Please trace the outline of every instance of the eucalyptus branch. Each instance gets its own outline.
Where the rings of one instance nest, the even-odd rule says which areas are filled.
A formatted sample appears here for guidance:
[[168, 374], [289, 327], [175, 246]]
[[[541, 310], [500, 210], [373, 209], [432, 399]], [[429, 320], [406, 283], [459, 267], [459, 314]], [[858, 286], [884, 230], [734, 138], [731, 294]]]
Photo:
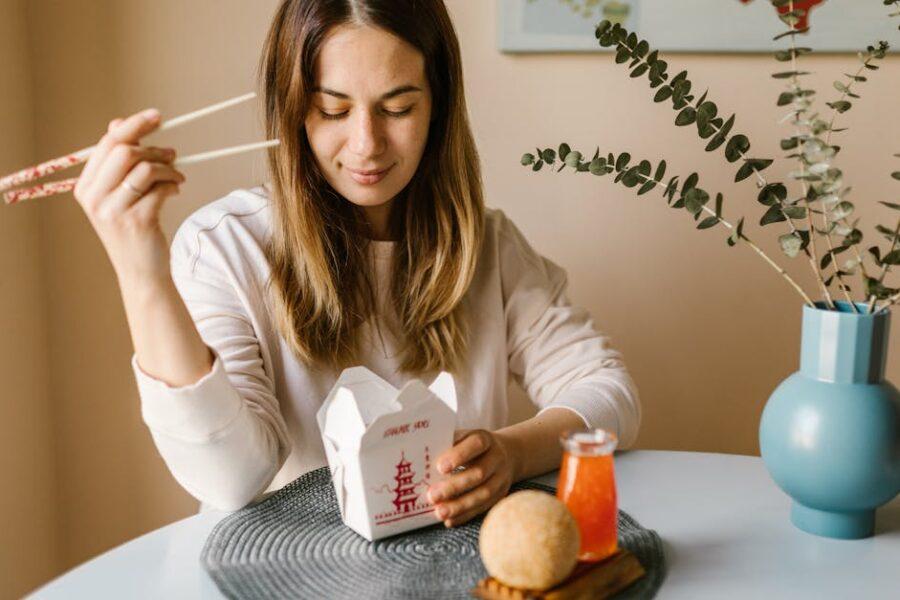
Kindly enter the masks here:
[[[882, 260], [881, 258], [882, 268], [881, 272], [877, 280], [878, 284], [882, 284], [883, 281], [892, 264], [896, 264], [893, 259], [900, 259], [900, 256], [893, 256], [900, 233], [900, 218], [897, 222], [893, 231], [891, 245], [888, 254]], [[867, 312], [871, 313], [875, 306], [877, 298], [877, 294], [873, 294], [870, 298]]]
[[[832, 149], [835, 155], [840, 147], [830, 145], [832, 133], [846, 130], [833, 128], [838, 114], [846, 112], [852, 108], [852, 103], [845, 98], [849, 97], [855, 99], [860, 97], [851, 90], [856, 83], [865, 83], [868, 79], [860, 74], [865, 70], [876, 70], [880, 68], [871, 62], [877, 59], [883, 59], [889, 46], [885, 42], [881, 42], [876, 46], [867, 46], [867, 54], [860, 54], [861, 65], [853, 75], [844, 73], [848, 80], [846, 84], [839, 81], [834, 81], [834, 87], [842, 93], [839, 99], [833, 102], [826, 103], [831, 109], [831, 115], [827, 127], [823, 128], [827, 131], [824, 143], [824, 149]], [[866, 269], [864, 261], [857, 247], [854, 243], [851, 247], [855, 255], [857, 264], [860, 266], [861, 276], [865, 285], [869, 283], [870, 277]], [[848, 223], [847, 218], [849, 214], [847, 210], [841, 210], [840, 218], [835, 220], [843, 225], [845, 229], [855, 229], [852, 225]], [[869, 312], [872, 311], [874, 298], [870, 299]], [[844, 207], [852, 207], [851, 203], [844, 203]]]
[[895, 294], [886, 299], [884, 304], [881, 305], [878, 309], [873, 312], [877, 312], [876, 313], [881, 311], [886, 310], [895, 304], [900, 300], [900, 293]]
[[[706, 191], [698, 187], [699, 176], [693, 172], [678, 189], [679, 176], [671, 177], [662, 194], [672, 208], [684, 208], [694, 216], [696, 221], [703, 212], [711, 215], [698, 224], [697, 229], [708, 229], [720, 223], [733, 232], [726, 241], [730, 247], [742, 241], [784, 278], [809, 306], [815, 307], [814, 302], [786, 271], [743, 233], [743, 217], [734, 225], [722, 217], [722, 207], [724, 199], [721, 193], [717, 194], [714, 210], [707, 206], [710, 196]], [[589, 172], [598, 177], [617, 171], [615, 181], [631, 188], [643, 183], [636, 194], [641, 195], [651, 190], [661, 183], [666, 171], [666, 161], [660, 161], [655, 174], [651, 179], [652, 165], [645, 159], [635, 166], [629, 165], [631, 155], [623, 152], [616, 157], [611, 153], [605, 158], [599, 156], [599, 147], [592, 160], [584, 161], [581, 153], [570, 149], [569, 145], [564, 143], [559, 146], [559, 156], [562, 162], [558, 173], [568, 166], [576, 172]], [[521, 160], [522, 166], [531, 166], [533, 171], [540, 171], [544, 164], [554, 165], [558, 153], [551, 148], [543, 149], [537, 148], [537, 155], [526, 153]], [[676, 194], [680, 197], [673, 202]]]
[[[721, 223], [732, 232], [726, 241], [730, 247], [743, 242], [788, 282], [810, 307], [837, 308], [829, 286], [834, 278], [854, 313], [862, 309], [852, 300], [850, 287], [844, 279], [859, 267], [869, 304], [867, 312], [883, 310], [900, 300], [900, 290], [882, 284], [892, 265], [900, 264], [900, 219], [892, 230], [878, 224], [875, 229], [892, 243], [884, 258], [878, 245], [868, 249], [881, 271], [878, 277], [871, 277], [858, 247], [864, 236], [857, 226], [859, 219], [849, 219], [855, 207], [844, 198], [852, 188], [843, 186], [843, 173], [831, 164], [840, 147], [831, 145], [831, 135], [844, 129], [835, 129], [836, 116], [850, 109], [856, 98], [855, 85], [866, 81], [862, 71], [879, 69], [872, 61], [885, 57], [887, 42], [867, 47], [867, 53], [860, 53], [861, 67], [845, 81], [834, 82], [841, 96], [827, 105], [832, 109], [828, 122], [811, 110], [815, 90], [802, 88], [799, 57], [813, 50], [797, 46], [796, 36], [809, 30], [795, 27], [805, 11], [796, 9], [796, 0], [770, 0], [790, 29], [773, 38], [791, 37], [789, 48], [775, 52], [776, 60], [790, 63], [790, 71], [772, 74], [775, 79], [788, 79], [788, 89], [779, 95], [777, 106], [792, 105], [792, 110], [782, 121], [792, 120], [794, 135], [781, 141], [782, 151], [798, 150], [785, 158], [796, 158], [800, 168], [790, 174], [802, 190], [802, 197], [789, 200], [785, 184], [768, 182], [762, 172], [773, 163], [771, 159], [749, 158], [750, 142], [745, 134], [730, 135], [736, 119], [733, 113], [727, 120], [718, 116], [718, 108], [705, 91], [698, 99], [691, 93], [692, 84], [685, 70], [669, 78], [666, 61], [647, 42], [618, 24], [602, 21], [594, 32], [601, 46], [613, 48], [616, 63], [627, 63], [632, 79], [646, 75], [652, 88], [657, 88], [653, 102], [671, 101], [677, 127], [695, 124], [700, 138], [709, 139], [705, 151], [713, 151], [725, 144], [724, 154], [729, 163], [742, 162], [734, 178], [737, 183], [754, 175], [760, 191], [757, 200], [768, 208], [760, 220], [761, 227], [786, 220], [790, 232], [777, 238], [783, 252], [792, 259], [803, 251], [826, 301], [817, 305], [788, 273], [744, 234], [742, 217], [734, 225], [722, 217], [723, 194], [717, 194], [713, 210], [709, 194], [697, 186], [700, 177], [694, 172], [680, 186], [678, 176], [671, 178], [662, 193], [672, 208], [686, 208], [698, 222], [697, 229], [708, 229]], [[660, 184], [665, 172], [665, 161], [661, 161], [651, 179], [652, 165], [648, 160], [629, 166], [630, 154], [600, 156], [599, 148], [591, 161], [582, 160], [582, 155], [563, 144], [559, 146], [560, 171], [569, 166], [577, 172], [589, 172], [597, 176], [616, 172], [615, 181], [630, 188], [640, 185], [637, 195], [642, 195]], [[546, 164], [553, 165], [557, 156], [555, 149], [537, 149], [537, 155], [525, 154], [521, 163], [539, 171]], [[815, 236], [824, 235], [827, 249], [820, 261]], [[855, 257], [838, 266], [837, 255], [850, 249]], [[813, 214], [821, 214], [822, 230], [814, 226]], [[900, 0], [883, 0], [884, 5], [900, 6]], [[794, 222], [805, 218], [807, 230]], [[900, 204], [881, 203], [900, 211]], [[833, 273], [826, 279], [827, 269], [832, 262]], [[837, 246], [834, 234], [844, 236]], [[891, 175], [900, 180], [900, 171]], [[889, 15], [900, 16], [900, 10]]]
[[[808, 97], [812, 94], [804, 94], [799, 80], [800, 74], [797, 67], [797, 57], [802, 53], [812, 51], [808, 48], [797, 48], [795, 41], [796, 35], [791, 35], [788, 57], [791, 63], [791, 70], [789, 74], [791, 83], [792, 101], [794, 105], [794, 123], [799, 143], [798, 160], [801, 166], [801, 173], [804, 169], [804, 156], [805, 136], [801, 135], [800, 116], [806, 113], [810, 104]], [[835, 305], [824, 277], [819, 267], [819, 261], [811, 210], [809, 210], [808, 189], [805, 179], [800, 179], [803, 196], [807, 201], [806, 219], [810, 234], [809, 239], [811, 251], [807, 251], [807, 257], [822, 291], [827, 307], [835, 310]], [[787, 4], [788, 12], [780, 17], [788, 25], [791, 31], [796, 31], [796, 25], [804, 11], [796, 11], [793, 0], [773, 0], [772, 4], [776, 7]], [[834, 267], [840, 286], [850, 304], [855, 307], [849, 295], [848, 288], [843, 281], [840, 271], [835, 262]], [[827, 227], [827, 210], [823, 210], [822, 216], [829, 253], [834, 253]], [[776, 60], [782, 60], [786, 57], [781, 53], [776, 53]]]
[[726, 159], [732, 163], [742, 159], [744, 163], [735, 175], [735, 182], [756, 174], [762, 185], [766, 184], [759, 173], [773, 163], [771, 159], [744, 158], [751, 145], [746, 135], [738, 134], [728, 138], [736, 116], [731, 116], [727, 121], [717, 116], [718, 109], [714, 102], [708, 101], [706, 92], [693, 105], [694, 96], [690, 94], [692, 83], [687, 77], [687, 71], [682, 71], [670, 80], [667, 71], [668, 63], [658, 57], [658, 50], [651, 50], [647, 40], [640, 40], [634, 32], [629, 32], [619, 25], [605, 20], [596, 27], [595, 35], [602, 47], [616, 46], [615, 61], [620, 64], [630, 61], [631, 77], [639, 77], [646, 74], [652, 88], [659, 88], [654, 98], [654, 102], [663, 102], [671, 99], [673, 109], [679, 111], [675, 121], [676, 126], [684, 126], [696, 123], [701, 138], [711, 138], [706, 147], [707, 152], [718, 148], [728, 140], [725, 151]]
[[[734, 114], [727, 121], [717, 117], [718, 107], [703, 94], [696, 102], [690, 92], [692, 84], [684, 71], [668, 81], [667, 62], [658, 58], [658, 51], [651, 51], [649, 43], [628, 32], [618, 24], [613, 25], [606, 21], [597, 26], [596, 35], [602, 46], [615, 46], [617, 64], [632, 60], [628, 66], [632, 77], [647, 75], [653, 88], [660, 87], [653, 101], [662, 102], [671, 99], [673, 108], [679, 111], [674, 124], [681, 126], [696, 123], [700, 138], [712, 138], [706, 147], [706, 151], [713, 151], [724, 143], [734, 123]], [[793, 220], [809, 214], [803, 207], [783, 205], [783, 200], [787, 197], [768, 193], [772, 189], [761, 172], [773, 162], [768, 159], [749, 159], [744, 156], [751, 146], [745, 135], [734, 135], [728, 143], [725, 153], [728, 162], [734, 162], [743, 158], [744, 164], [735, 176], [735, 181], [740, 181], [754, 174], [763, 190], [760, 202], [768, 206], [768, 210], [759, 223], [763, 225], [787, 220], [791, 232], [778, 238], [782, 249], [789, 257], [794, 258], [799, 250], [803, 251], [829, 304], [829, 308], [834, 308], [825, 282], [818, 265], [818, 256], [809, 252], [810, 234], [795, 227]], [[763, 195], [772, 202], [762, 200]], [[814, 231], [810, 222], [810, 231]]]
[[[877, 281], [871, 285], [871, 296], [869, 301], [868, 310], [871, 313], [875, 307], [877, 299], [882, 298], [886, 295], [893, 294], [898, 291], [884, 286], [882, 282], [891, 266], [900, 264], [900, 250], [896, 250], [900, 237], [900, 218], [892, 231], [880, 225], [876, 225], [876, 230], [889, 237], [891, 244], [888, 254], [881, 258], [879, 248], [875, 246], [869, 249], [878, 264], [882, 264], [882, 271]], [[880, 203], [894, 210], [900, 211], [900, 204], [881, 201]], [[900, 181], [900, 171], [894, 171], [890, 177]], [[890, 306], [893, 302], [886, 302], [883, 308]], [[900, 153], [893, 156], [900, 158]]]

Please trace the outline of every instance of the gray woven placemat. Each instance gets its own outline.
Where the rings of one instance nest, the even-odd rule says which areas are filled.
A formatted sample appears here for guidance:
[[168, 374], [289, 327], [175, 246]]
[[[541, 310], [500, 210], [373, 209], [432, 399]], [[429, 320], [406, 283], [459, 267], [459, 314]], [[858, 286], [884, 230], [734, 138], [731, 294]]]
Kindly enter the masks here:
[[[459, 527], [449, 529], [440, 524], [371, 542], [365, 540], [342, 523], [328, 469], [322, 468], [303, 475], [259, 504], [237, 511], [217, 524], [208, 538], [201, 555], [201, 562], [223, 594], [234, 599], [292, 598], [341, 600], [382, 599], [471, 599], [469, 592], [486, 573], [478, 552], [478, 534], [483, 516]], [[636, 555], [648, 574], [617, 595], [616, 599], [653, 598], [665, 576], [665, 558], [660, 537], [656, 532], [644, 528], [625, 512], [618, 511], [619, 543]], [[521, 481], [510, 490], [536, 489], [553, 493], [549, 486]]]

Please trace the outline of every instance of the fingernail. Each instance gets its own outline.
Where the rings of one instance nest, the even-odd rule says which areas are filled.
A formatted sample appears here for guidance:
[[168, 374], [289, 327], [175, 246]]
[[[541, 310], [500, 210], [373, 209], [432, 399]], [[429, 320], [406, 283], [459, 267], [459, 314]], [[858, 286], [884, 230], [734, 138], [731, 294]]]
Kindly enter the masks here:
[[442, 506], [437, 509], [438, 517], [442, 520], [446, 519], [449, 514], [449, 510], [446, 506]]
[[429, 499], [432, 504], [436, 503], [443, 499], [441, 494], [439, 490], [429, 490], [428, 495]]
[[140, 114], [145, 119], [152, 122], [157, 120], [160, 118], [161, 114], [159, 110], [154, 108], [155, 109], [149, 109]]
[[449, 461], [445, 460], [441, 460], [438, 464], [438, 471], [444, 474], [448, 473], [451, 469], [451, 466]]

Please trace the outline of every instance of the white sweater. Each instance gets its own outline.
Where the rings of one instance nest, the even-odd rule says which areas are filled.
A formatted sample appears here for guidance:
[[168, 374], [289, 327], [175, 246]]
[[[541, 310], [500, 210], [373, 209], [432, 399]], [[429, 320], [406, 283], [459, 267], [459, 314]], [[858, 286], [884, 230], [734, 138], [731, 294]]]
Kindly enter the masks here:
[[[265, 286], [270, 270], [263, 250], [271, 230], [271, 213], [265, 187], [248, 190], [237, 190], [195, 212], [179, 228], [172, 241], [171, 265], [174, 281], [202, 337], [216, 355], [211, 372], [192, 385], [174, 388], [145, 374], [132, 357], [144, 418], [158, 449], [177, 481], [206, 508], [237, 510], [304, 473], [327, 464], [315, 416], [338, 374], [315, 372], [297, 359], [274, 328], [266, 304]], [[498, 429], [508, 425], [507, 384], [511, 374], [540, 410], [559, 406], [575, 411], [588, 426], [612, 430], [619, 436], [619, 449], [633, 444], [642, 415], [636, 388], [618, 353], [594, 327], [588, 311], [571, 305], [566, 296], [566, 272], [534, 251], [520, 231], [499, 209], [487, 209], [484, 242], [474, 278], [464, 301], [470, 303], [469, 353], [465, 373], [453, 373], [458, 395], [457, 429]], [[396, 317], [381, 285], [379, 289], [378, 328], [368, 321], [363, 328], [365, 355], [364, 365], [399, 389], [409, 378], [397, 373]], [[370, 246], [377, 280], [383, 282], [395, 242], [376, 241]], [[434, 372], [418, 375], [428, 385], [438, 373]]]

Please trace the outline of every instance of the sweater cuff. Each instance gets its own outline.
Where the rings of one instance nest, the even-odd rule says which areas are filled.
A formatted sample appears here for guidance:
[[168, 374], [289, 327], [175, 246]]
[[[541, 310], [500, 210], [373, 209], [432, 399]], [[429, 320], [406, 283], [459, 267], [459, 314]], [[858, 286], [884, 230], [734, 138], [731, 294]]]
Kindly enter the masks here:
[[201, 442], [208, 441], [233, 423], [243, 408], [243, 400], [228, 378], [223, 362], [213, 349], [214, 360], [211, 370], [195, 383], [180, 387], [173, 387], [149, 375], [142, 370], [134, 353], [131, 361], [141, 399], [142, 419], [152, 431], [187, 441]]
[[596, 387], [592, 384], [577, 386], [567, 389], [549, 404], [539, 410], [538, 415], [551, 408], [566, 408], [576, 413], [584, 422], [588, 429], [602, 429], [610, 431], [619, 436], [618, 415], [601, 386]]

